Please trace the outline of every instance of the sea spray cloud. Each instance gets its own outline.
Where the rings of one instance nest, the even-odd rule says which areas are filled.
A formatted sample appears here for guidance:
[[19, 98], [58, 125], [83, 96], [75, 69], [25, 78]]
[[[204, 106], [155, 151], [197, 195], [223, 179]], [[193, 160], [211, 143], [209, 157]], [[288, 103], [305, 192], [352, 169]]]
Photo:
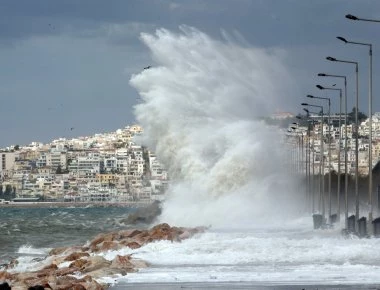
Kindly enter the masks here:
[[268, 213], [272, 214], [281, 210], [284, 215], [285, 204], [291, 205], [291, 194], [295, 189], [284, 162], [286, 158], [281, 135], [277, 129], [268, 126], [258, 118], [268, 115], [280, 102], [291, 83], [287, 72], [281, 63], [281, 59], [272, 52], [252, 47], [241, 47], [229, 41], [218, 41], [193, 28], [182, 26], [179, 34], [160, 28], [154, 35], [142, 34], [141, 39], [148, 47], [156, 64], [151, 68], [131, 77], [130, 83], [140, 94], [142, 102], [135, 107], [136, 118], [144, 129], [144, 143], [155, 151], [163, 164], [168, 168], [171, 179], [166, 201], [163, 207], [162, 221], [182, 225], [202, 225], [225, 226], [250, 224], [260, 218], [268, 219]]

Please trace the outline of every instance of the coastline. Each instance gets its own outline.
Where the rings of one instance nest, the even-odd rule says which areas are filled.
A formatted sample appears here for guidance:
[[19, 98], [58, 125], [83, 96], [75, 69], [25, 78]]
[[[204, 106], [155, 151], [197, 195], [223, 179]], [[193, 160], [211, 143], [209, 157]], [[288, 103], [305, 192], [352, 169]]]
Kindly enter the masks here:
[[153, 203], [141, 202], [12, 202], [7, 204], [3, 203], [0, 203], [0, 209], [3, 208], [50, 208], [48, 207], [56, 208], [61, 207], [59, 208], [83, 207], [123, 207], [138, 208], [147, 207]]

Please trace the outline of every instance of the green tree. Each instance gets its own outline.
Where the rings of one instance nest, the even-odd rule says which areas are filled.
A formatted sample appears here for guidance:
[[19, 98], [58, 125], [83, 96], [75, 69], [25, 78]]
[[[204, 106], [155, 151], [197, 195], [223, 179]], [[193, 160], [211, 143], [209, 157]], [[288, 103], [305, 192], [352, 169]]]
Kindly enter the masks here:
[[20, 147], [19, 145], [15, 145], [14, 148], [15, 151], [17, 151], [21, 148]]
[[[348, 114], [347, 119], [348, 117], [348, 122], [351, 123], [355, 123], [355, 117], [356, 111], [356, 107], [353, 107], [352, 111], [349, 113]], [[362, 112], [358, 111], [358, 122], [360, 123], [368, 118], [367, 115], [366, 115]]]
[[63, 173], [62, 170], [61, 165], [58, 165], [58, 166], [56, 170], [56, 174], [62, 174]]

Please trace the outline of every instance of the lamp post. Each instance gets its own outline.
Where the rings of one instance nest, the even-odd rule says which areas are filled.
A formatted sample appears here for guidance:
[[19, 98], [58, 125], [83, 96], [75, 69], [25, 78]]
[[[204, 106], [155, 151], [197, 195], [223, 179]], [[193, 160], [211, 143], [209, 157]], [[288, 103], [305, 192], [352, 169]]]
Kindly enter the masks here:
[[373, 201], [372, 194], [373, 190], [372, 175], [372, 102], [373, 98], [372, 93], [372, 44], [368, 43], [349, 41], [342, 37], [338, 37], [336, 38], [347, 44], [352, 44], [356, 45], [367, 46], [369, 49], [369, 174], [369, 187], [368, 191], [369, 197], [369, 214], [368, 219], [369, 217], [369, 223], [371, 223], [373, 218], [372, 214], [373, 210]]
[[323, 224], [325, 221], [325, 205], [324, 186], [324, 160], [323, 155], [324, 150], [323, 139], [323, 116], [324, 118], [323, 110], [323, 106], [305, 103], [300, 104], [303, 106], [315, 107], [321, 109], [321, 122], [320, 143], [321, 141], [320, 148], [320, 175], [320, 179], [321, 183], [320, 190], [320, 194], [322, 201], [322, 210]]
[[327, 60], [335, 62], [347, 63], [351, 64], [355, 64], [356, 80], [356, 102], [355, 123], [356, 130], [355, 139], [355, 170], [355, 209], [356, 229], [358, 229], [359, 211], [359, 201], [358, 180], [358, 109], [359, 90], [358, 69], [358, 62], [353, 61], [341, 60], [335, 58], [328, 56], [330, 57], [326, 57]]
[[[310, 211], [311, 191], [312, 193], [311, 186], [310, 165], [311, 164], [310, 159], [310, 128], [309, 123], [306, 134], [307, 137], [305, 141], [304, 139], [303, 146], [304, 150], [305, 150], [304, 154], [304, 158], [305, 162], [304, 163], [305, 168], [306, 188], [305, 193], [306, 195], [307, 207]], [[308, 123], [309, 119], [307, 117], [303, 118], [300, 116], [296, 116], [296, 118], [300, 120], [305, 119], [306, 119]], [[297, 124], [298, 126], [298, 123], [294, 123], [292, 124]]]
[[352, 20], [366, 21], [369, 22], [380, 22], [380, 20], [371, 19], [361, 18], [355, 16], [350, 14], [345, 15], [346, 18]]
[[[338, 88], [328, 87], [324, 87], [320, 85], [317, 85], [317, 89], [318, 88], [322, 90], [330, 90], [339, 91], [340, 103], [339, 130], [339, 137], [338, 156], [338, 177], [337, 196], [337, 218], [339, 221], [340, 217], [340, 188], [341, 178], [340, 180], [341, 174], [341, 159], [340, 157], [341, 153], [340, 149], [341, 137], [341, 124], [342, 104], [342, 89]], [[331, 141], [329, 144], [330, 144], [331, 147]]]
[[[329, 224], [331, 221], [331, 144], [330, 140], [329, 140], [328, 153], [329, 162], [328, 163], [328, 201], [329, 205], [328, 210], [328, 218]], [[330, 122], [331, 116], [331, 103], [330, 98], [324, 97], [316, 97], [312, 95], [307, 95], [308, 98], [313, 98], [317, 99], [326, 100], [328, 101], [328, 122], [327, 120], [328, 126], [328, 133], [329, 139], [331, 138]]]
[[297, 164], [298, 172], [301, 173], [302, 173], [303, 167], [302, 168], [303, 160], [303, 156], [304, 152], [303, 147], [304, 146], [303, 133], [298, 130], [298, 124], [299, 123], [292, 123], [292, 124], [297, 126], [297, 127], [291, 126], [293, 127], [289, 127], [297, 134], [298, 138], [298, 148], [297, 152], [298, 160]]
[[299, 129], [299, 124], [295, 122], [294, 122], [291, 124], [297, 127], [294, 129], [293, 128], [295, 127], [290, 127], [294, 130], [298, 131], [297, 132], [297, 133], [301, 133], [301, 143], [299, 145], [299, 156], [300, 156], [298, 166], [299, 171], [302, 175], [303, 167], [304, 159], [304, 141], [303, 134]]
[[[344, 158], [345, 174], [345, 226], [347, 229], [348, 223], [347, 225], [348, 219], [348, 179], [347, 156], [348, 152], [347, 133], [347, 85], [346, 76], [338, 75], [327, 74], [323, 73], [319, 73], [318, 76], [327, 77], [344, 78], [345, 96], [345, 146], [345, 151], [344, 149], [345, 154]], [[341, 128], [341, 102], [340, 103], [340, 117], [339, 121], [340, 123], [339, 127]], [[341, 130], [339, 133], [341, 137]], [[340, 183], [341, 182], [338, 182], [338, 187]], [[340, 102], [342, 99], [340, 96]], [[339, 146], [339, 151], [340, 149], [340, 144]], [[340, 157], [340, 152], [339, 154], [339, 159]], [[339, 160], [339, 165], [340, 163], [340, 158]], [[339, 188], [338, 191], [340, 193]], [[340, 208], [339, 206], [338, 209]], [[339, 219], [339, 214], [338, 217]]]
[[[310, 188], [311, 186], [310, 192], [311, 202], [312, 214], [316, 213], [315, 212], [315, 155], [314, 136], [314, 127], [315, 121], [311, 117], [310, 120], [312, 123], [313, 133], [313, 137], [311, 141], [311, 144], [309, 144], [309, 165], [311, 166], [311, 174], [310, 173], [310, 167], [309, 170], [309, 178], [310, 180], [311, 179]], [[303, 109], [307, 114], [308, 117], [311, 113], [308, 109], [304, 108]], [[309, 140], [310, 138], [310, 128], [309, 130]], [[313, 177], [310, 179], [310, 175]], [[310, 154], [310, 150], [311, 152], [311, 157]], [[312, 162], [310, 162], [311, 158]], [[319, 191], [320, 193], [320, 189], [319, 187]], [[320, 187], [320, 182], [319, 185]]]

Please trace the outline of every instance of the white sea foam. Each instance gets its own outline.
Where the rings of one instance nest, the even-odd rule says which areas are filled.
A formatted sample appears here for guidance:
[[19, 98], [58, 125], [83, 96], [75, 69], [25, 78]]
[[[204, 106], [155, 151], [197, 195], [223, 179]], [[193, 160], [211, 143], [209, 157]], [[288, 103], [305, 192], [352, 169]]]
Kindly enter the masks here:
[[47, 265], [51, 262], [50, 259], [43, 259], [47, 254], [51, 248], [36, 248], [31, 245], [27, 244], [21, 246], [17, 251], [19, 257], [17, 258], [18, 262], [14, 268], [7, 270], [13, 273], [30, 271], [31, 269], [36, 270], [40, 269]]
[[143, 127], [145, 132], [143, 142], [156, 151], [160, 159], [168, 169], [171, 179], [171, 183], [163, 209], [162, 221], [178, 225], [237, 225], [248, 224], [255, 220], [266, 220], [281, 211], [281, 220], [289, 213], [295, 213], [294, 194], [297, 190], [284, 163], [285, 156], [281, 142], [281, 136], [275, 128], [268, 126], [258, 118], [266, 116], [281, 104], [286, 96], [292, 83], [279, 55], [274, 51], [267, 51], [263, 49], [242, 47], [228, 41], [218, 41], [195, 29], [183, 26], [178, 34], [164, 29], [157, 30], [156, 35], [142, 34], [141, 39], [149, 48], [157, 65], [132, 77], [130, 82], [138, 91], [143, 101], [135, 107], [136, 118]]
[[19, 254], [36, 255], [42, 255], [46, 254], [48, 250], [51, 250], [47, 248], [35, 248], [31, 245], [27, 244], [26, 245], [22, 245], [18, 250], [17, 253]]
[[263, 284], [269, 283], [312, 284], [369, 284], [380, 283], [378, 272], [380, 268], [380, 254], [377, 250], [380, 245], [379, 239], [346, 239], [341, 236], [339, 230], [317, 231], [311, 230], [311, 221], [308, 217], [309, 222], [303, 226], [261, 229], [227, 230], [220, 229], [206, 233], [180, 243], [174, 243], [163, 241], [149, 244], [139, 249], [131, 250], [133, 256], [147, 261], [153, 265], [148, 268], [121, 278], [120, 281], [153, 283], [158, 282], [237, 282], [242, 281]]

